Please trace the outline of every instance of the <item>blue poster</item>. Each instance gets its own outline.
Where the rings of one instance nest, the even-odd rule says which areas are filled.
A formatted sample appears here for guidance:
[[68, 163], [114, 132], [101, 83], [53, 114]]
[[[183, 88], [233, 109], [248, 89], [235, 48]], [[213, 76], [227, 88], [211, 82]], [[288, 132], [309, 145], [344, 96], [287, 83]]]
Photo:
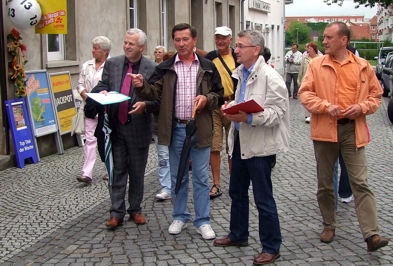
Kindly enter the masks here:
[[32, 135], [30, 124], [28, 117], [28, 112], [26, 106], [24, 98], [6, 101], [5, 101], [8, 119], [12, 136], [17, 164], [19, 168], [23, 168], [25, 164], [25, 159], [31, 159], [33, 163], [37, 163], [38, 159], [35, 139]]
[[27, 82], [27, 96], [32, 124], [34, 131], [34, 135], [38, 137], [52, 133], [56, 132], [58, 130], [55, 112], [53, 102], [50, 84], [47, 73], [44, 69], [40, 71], [32, 71], [26, 72]]

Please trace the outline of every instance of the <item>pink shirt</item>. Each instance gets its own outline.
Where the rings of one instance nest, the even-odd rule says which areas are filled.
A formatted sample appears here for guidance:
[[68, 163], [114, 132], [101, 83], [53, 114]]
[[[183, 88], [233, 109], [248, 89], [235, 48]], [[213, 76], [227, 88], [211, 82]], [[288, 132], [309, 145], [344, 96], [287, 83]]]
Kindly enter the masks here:
[[175, 118], [183, 120], [191, 119], [194, 103], [196, 95], [196, 87], [197, 75], [199, 67], [199, 61], [196, 55], [194, 59], [190, 66], [185, 63], [176, 55], [174, 64], [174, 68], [177, 74], [177, 85], [176, 89], [175, 110]]

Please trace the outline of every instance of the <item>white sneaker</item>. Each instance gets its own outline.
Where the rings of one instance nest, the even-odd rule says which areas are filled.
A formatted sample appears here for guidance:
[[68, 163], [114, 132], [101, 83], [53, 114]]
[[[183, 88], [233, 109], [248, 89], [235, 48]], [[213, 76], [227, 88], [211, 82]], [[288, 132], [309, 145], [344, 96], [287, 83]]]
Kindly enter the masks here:
[[172, 224], [170, 226], [168, 230], [169, 234], [173, 234], [175, 235], [179, 234], [182, 230], [183, 229], [187, 227], [187, 223], [185, 223], [179, 220], [174, 220]]
[[159, 192], [161, 193], [156, 194], [155, 198], [161, 200], [171, 199], [171, 194], [168, 193], [164, 191]]
[[204, 239], [207, 240], [215, 239], [216, 237], [216, 235], [212, 228], [210, 224], [204, 224], [197, 228], [197, 233], [201, 234]]
[[305, 123], [310, 123], [311, 119], [310, 117], [306, 117], [305, 119]]
[[354, 197], [353, 199], [353, 195], [349, 196], [351, 197], [345, 198], [341, 198], [341, 202], [345, 203], [349, 203], [353, 201]]

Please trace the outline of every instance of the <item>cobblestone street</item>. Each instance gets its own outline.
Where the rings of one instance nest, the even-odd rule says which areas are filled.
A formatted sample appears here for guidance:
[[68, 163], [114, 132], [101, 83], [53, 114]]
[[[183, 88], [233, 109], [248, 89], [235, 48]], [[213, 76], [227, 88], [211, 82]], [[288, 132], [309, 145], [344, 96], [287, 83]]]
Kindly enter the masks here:
[[[133, 222], [127, 222], [116, 231], [108, 231], [104, 224], [109, 217], [110, 200], [106, 181], [102, 180], [105, 165], [97, 159], [93, 183], [87, 186], [77, 182], [75, 177], [80, 174], [83, 161], [83, 148], [77, 147], [66, 150], [65, 154], [45, 157], [37, 164], [27, 164], [24, 169], [12, 168], [0, 172], [0, 265], [226, 265], [252, 265], [253, 258], [262, 251], [258, 235], [258, 214], [251, 196], [249, 247], [213, 247], [213, 241], [206, 241], [197, 232], [192, 223], [178, 235], [174, 236], [167, 232], [172, 219], [172, 205], [170, 201], [158, 202], [153, 197], [161, 188], [157, 175], [157, 161], [155, 147], [152, 143], [146, 173], [144, 197], [141, 210], [147, 219], [147, 224], [138, 226]], [[346, 204], [340, 202], [337, 214], [338, 224], [334, 241], [329, 244], [320, 243], [319, 236], [322, 230], [321, 217], [316, 199], [316, 174], [312, 143], [310, 139], [309, 124], [304, 123], [304, 110], [299, 101], [290, 99], [291, 123], [291, 150], [285, 154], [278, 154], [277, 162], [272, 174], [275, 197], [278, 206], [283, 240], [280, 257], [274, 265], [393, 265], [393, 243], [377, 252], [368, 253], [358, 225], [353, 202]], [[383, 98], [383, 102], [377, 113], [368, 117], [372, 140], [366, 149], [369, 168], [369, 183], [376, 197], [381, 235], [392, 240], [393, 202], [393, 131], [386, 114], [387, 98]], [[225, 157], [223, 155], [221, 177], [223, 195], [211, 201], [211, 224], [218, 237], [224, 237], [229, 231], [230, 199], [228, 193], [229, 177]], [[193, 200], [189, 198], [190, 211], [193, 215]]]

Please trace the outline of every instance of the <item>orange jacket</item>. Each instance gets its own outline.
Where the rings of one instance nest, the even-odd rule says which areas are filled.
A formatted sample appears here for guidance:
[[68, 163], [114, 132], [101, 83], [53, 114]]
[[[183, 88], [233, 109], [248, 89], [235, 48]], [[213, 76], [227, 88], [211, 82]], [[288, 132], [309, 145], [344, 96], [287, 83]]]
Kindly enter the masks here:
[[[326, 112], [327, 107], [331, 104], [338, 105], [338, 87], [337, 74], [334, 68], [332, 59], [330, 54], [314, 59], [309, 66], [305, 77], [301, 85], [298, 95], [300, 101], [307, 110], [312, 113], [311, 120], [311, 139], [319, 141], [338, 142], [337, 129], [337, 118], [329, 116]], [[359, 74], [356, 93], [356, 102], [361, 106], [363, 114], [358, 116], [355, 120], [355, 128], [356, 146], [357, 148], [365, 146], [369, 143], [370, 139], [369, 131], [366, 120], [366, 115], [376, 112], [381, 103], [382, 89], [370, 64], [365, 60], [359, 57], [353, 55], [348, 51], [349, 60], [356, 63], [359, 68]]]

